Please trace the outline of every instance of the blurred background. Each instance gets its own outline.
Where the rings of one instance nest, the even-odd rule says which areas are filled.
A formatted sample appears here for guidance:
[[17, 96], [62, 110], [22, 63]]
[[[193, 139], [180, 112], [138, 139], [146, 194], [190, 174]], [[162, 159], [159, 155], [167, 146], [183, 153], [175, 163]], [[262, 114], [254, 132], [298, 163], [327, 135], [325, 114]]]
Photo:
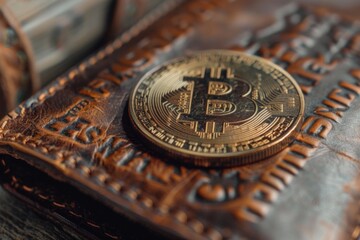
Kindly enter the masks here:
[[128, 29], [142, 18], [163, 5], [179, 1], [168, 0], [40, 0], [1, 0], [0, 46], [2, 54], [0, 52], [0, 117], [14, 108], [21, 102], [50, 81], [55, 78], [111, 40]]

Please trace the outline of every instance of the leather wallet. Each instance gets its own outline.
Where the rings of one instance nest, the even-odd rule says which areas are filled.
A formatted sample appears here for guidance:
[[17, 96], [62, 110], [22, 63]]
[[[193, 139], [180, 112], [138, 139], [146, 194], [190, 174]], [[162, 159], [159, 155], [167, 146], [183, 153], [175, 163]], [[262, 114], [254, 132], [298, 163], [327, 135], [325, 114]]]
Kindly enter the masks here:
[[[344, 4], [329, 1], [324, 5], [309, 1], [302, 4], [289, 4], [284, 1], [207, 1], [196, 0], [185, 2], [157, 20], [154, 15], [142, 21], [121, 37], [43, 89], [6, 116], [0, 124], [0, 152], [1, 178], [4, 188], [55, 221], [72, 226], [88, 237], [116, 239], [130, 238], [242, 239], [359, 239], [360, 189], [359, 180], [360, 154], [359, 150], [360, 70], [359, 66], [360, 28], [357, 15], [360, 5], [357, 1], [348, 1]], [[293, 143], [276, 155], [253, 164], [228, 168], [195, 168], [180, 164], [173, 164], [171, 156], [155, 151], [138, 136], [130, 123], [127, 109], [129, 92], [140, 77], [152, 68], [172, 58], [202, 49], [232, 49], [267, 58], [285, 69], [296, 79], [305, 96], [305, 118], [299, 135]]]

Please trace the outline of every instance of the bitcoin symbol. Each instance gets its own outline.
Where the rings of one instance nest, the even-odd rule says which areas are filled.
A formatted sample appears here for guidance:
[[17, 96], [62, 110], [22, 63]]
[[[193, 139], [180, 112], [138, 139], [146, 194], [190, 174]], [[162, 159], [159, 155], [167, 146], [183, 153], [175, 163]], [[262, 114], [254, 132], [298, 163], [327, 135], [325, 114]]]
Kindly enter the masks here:
[[129, 101], [129, 108], [130, 118], [134, 126], [144, 138], [149, 141], [145, 143], [152, 146], [149, 151], [156, 150], [158, 145], [161, 154], [171, 153], [171, 161], [178, 161], [203, 167], [214, 166], [229, 166], [245, 164], [265, 158], [285, 148], [295, 137], [301, 124], [304, 110], [304, 99], [300, 89], [295, 80], [281, 68], [261, 58], [231, 51], [205, 51], [166, 63], [144, 75], [134, 89]]
[[[246, 97], [251, 93], [251, 86], [245, 82], [236, 78], [230, 73], [230, 69], [217, 69], [206, 68], [202, 77], [194, 77], [184, 76], [183, 81], [194, 83], [193, 84], [190, 113], [180, 113], [178, 120], [181, 122], [186, 122], [190, 121], [195, 122], [194, 128], [197, 134], [202, 138], [213, 139], [225, 132], [226, 125], [233, 122], [242, 122], [247, 120], [253, 116], [256, 113], [257, 107], [256, 103], [252, 100]], [[220, 73], [218, 77], [213, 76], [216, 72]]]

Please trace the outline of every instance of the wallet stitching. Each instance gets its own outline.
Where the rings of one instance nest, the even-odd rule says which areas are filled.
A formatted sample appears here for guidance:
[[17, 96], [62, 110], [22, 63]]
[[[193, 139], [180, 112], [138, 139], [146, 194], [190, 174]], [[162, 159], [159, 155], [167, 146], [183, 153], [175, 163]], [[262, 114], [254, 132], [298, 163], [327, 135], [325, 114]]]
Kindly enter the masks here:
[[73, 216], [84, 220], [88, 226], [89, 226], [95, 229], [101, 229], [103, 234], [113, 239], [119, 239], [118, 235], [109, 233], [102, 227], [98, 224], [94, 223], [97, 221], [94, 221], [84, 218], [82, 214], [76, 213], [76, 211], [67, 205], [63, 203], [59, 202], [55, 200], [54, 201], [48, 200], [50, 199], [49, 195], [45, 195], [41, 193], [36, 194], [34, 191], [34, 187], [29, 186], [22, 183], [13, 175], [11, 171], [7, 166], [5, 161], [1, 160], [0, 162], [2, 165], [4, 169], [4, 174], [9, 176], [12, 180], [10, 183], [12, 187], [16, 189], [20, 188], [26, 192], [33, 195], [34, 196], [39, 200], [43, 201], [47, 201], [49, 203], [53, 206], [59, 209], [66, 209], [67, 213]]

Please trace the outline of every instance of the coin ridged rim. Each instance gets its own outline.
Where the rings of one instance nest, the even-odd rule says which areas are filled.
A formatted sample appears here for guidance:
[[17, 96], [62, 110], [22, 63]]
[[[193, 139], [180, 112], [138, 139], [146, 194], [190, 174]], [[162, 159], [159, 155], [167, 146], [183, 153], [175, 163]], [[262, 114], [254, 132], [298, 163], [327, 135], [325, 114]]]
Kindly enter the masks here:
[[[296, 80], [285, 70], [269, 60], [256, 56], [245, 53], [232, 50], [215, 50], [198, 51], [188, 55], [170, 60], [159, 65], [142, 75], [130, 93], [129, 102], [129, 110], [130, 119], [134, 126], [138, 131], [151, 145], [159, 150], [165, 150], [171, 154], [172, 160], [176, 160], [178, 163], [189, 164], [194, 166], [211, 167], [226, 167], [243, 165], [255, 162], [271, 156], [279, 152], [288, 146], [295, 138], [299, 133], [303, 120], [305, 107], [305, 99], [300, 87]], [[225, 52], [228, 55], [234, 55], [251, 58], [267, 65], [279, 71], [291, 81], [291, 82], [298, 93], [300, 101], [299, 100], [300, 108], [299, 113], [294, 122], [285, 135], [268, 144], [262, 146], [258, 148], [251, 149], [244, 152], [235, 152], [216, 154], [193, 151], [179, 148], [162, 141], [150, 134], [137, 117], [134, 108], [134, 102], [137, 91], [143, 80], [147, 78], [163, 67], [186, 59], [193, 56], [199, 55], [218, 54], [220, 55]]]

